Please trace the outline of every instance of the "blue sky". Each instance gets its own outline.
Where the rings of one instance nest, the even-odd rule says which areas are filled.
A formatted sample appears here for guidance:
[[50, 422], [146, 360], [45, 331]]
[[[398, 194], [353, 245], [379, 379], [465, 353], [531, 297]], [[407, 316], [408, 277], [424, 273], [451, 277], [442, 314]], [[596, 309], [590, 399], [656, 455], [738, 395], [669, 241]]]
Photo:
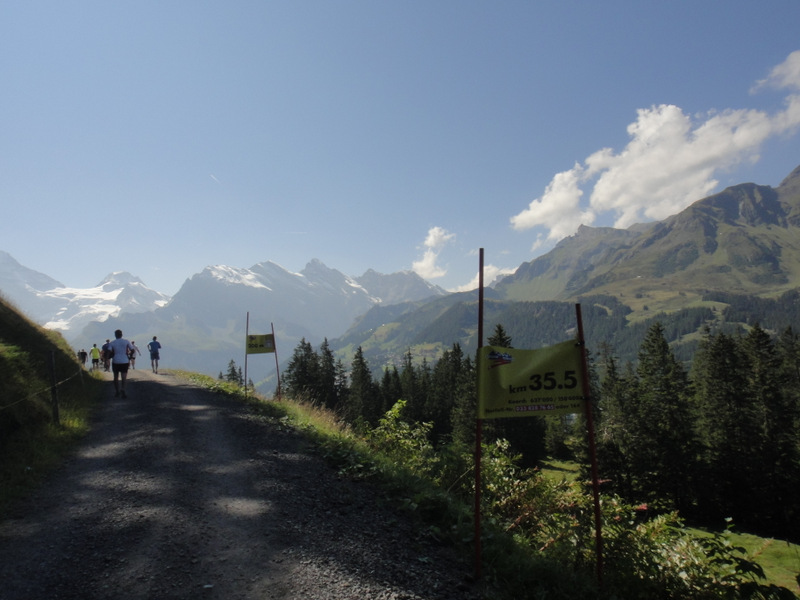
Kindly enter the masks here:
[[619, 227], [672, 215], [697, 199], [743, 181], [775, 186], [800, 163], [800, 4], [797, 0], [664, 2], [618, 1], [285, 1], [54, 2], [33, 0], [0, 4], [0, 250], [71, 287], [92, 287], [112, 271], [129, 271], [158, 291], [173, 295], [187, 278], [213, 264], [247, 267], [269, 259], [295, 272], [315, 257], [348, 275], [412, 269], [446, 289], [461, 289], [477, 276], [477, 249], [484, 247], [488, 278], [541, 255], [582, 224]]

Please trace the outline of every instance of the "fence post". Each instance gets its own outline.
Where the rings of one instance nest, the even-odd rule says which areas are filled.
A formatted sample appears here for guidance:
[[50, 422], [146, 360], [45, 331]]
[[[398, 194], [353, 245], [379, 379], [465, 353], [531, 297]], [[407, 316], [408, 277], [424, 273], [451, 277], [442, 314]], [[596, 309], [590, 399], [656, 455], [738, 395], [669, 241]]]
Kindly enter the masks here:
[[52, 414], [53, 420], [56, 425], [60, 425], [60, 421], [58, 397], [55, 364], [55, 351], [51, 350], [50, 355], [49, 367], [51, 378], [51, 394]]

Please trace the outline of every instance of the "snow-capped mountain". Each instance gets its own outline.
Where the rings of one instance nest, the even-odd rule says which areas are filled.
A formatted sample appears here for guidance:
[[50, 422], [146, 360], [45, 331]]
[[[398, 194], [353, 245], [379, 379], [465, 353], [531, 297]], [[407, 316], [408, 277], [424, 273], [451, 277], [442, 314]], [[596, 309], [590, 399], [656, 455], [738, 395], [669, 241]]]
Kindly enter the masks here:
[[165, 365], [208, 373], [214, 375], [227, 366], [229, 360], [241, 361], [248, 314], [251, 333], [267, 333], [274, 327], [279, 349], [287, 359], [302, 337], [315, 344], [342, 335], [357, 318], [376, 305], [419, 300], [448, 293], [410, 271], [386, 275], [370, 270], [361, 277], [350, 277], [314, 259], [299, 273], [289, 271], [270, 260], [245, 268], [220, 265], [210, 266], [189, 278], [171, 299], [146, 287], [139, 279], [127, 273], [113, 273], [91, 289], [69, 288], [34, 271], [27, 270], [7, 255], [0, 255], [0, 290], [30, 317], [49, 328], [60, 330], [74, 347], [88, 347], [112, 336], [115, 328], [123, 329], [126, 337], [144, 342], [156, 334], [164, 345]]
[[440, 288], [431, 287], [418, 275], [410, 272], [388, 276], [383, 276], [374, 272], [366, 283], [372, 283], [376, 289], [325, 265], [315, 258], [299, 273], [289, 271], [271, 261], [261, 262], [248, 269], [217, 265], [208, 267], [185, 282], [164, 313], [169, 313], [172, 320], [178, 316], [201, 320], [205, 325], [227, 329], [230, 320], [240, 320], [248, 312], [265, 316], [290, 338], [298, 341], [303, 337], [312, 340], [335, 337], [345, 332], [355, 319], [377, 304], [386, 302], [384, 297], [389, 297], [390, 303], [416, 300], [447, 293]]
[[0, 292], [33, 320], [42, 324], [60, 308], [62, 301], [42, 293], [45, 291], [65, 288], [63, 284], [48, 276], [22, 265], [6, 252], [0, 250]]
[[148, 312], [168, 304], [169, 297], [149, 288], [138, 278], [126, 272], [111, 273], [95, 287], [86, 289], [68, 287], [48, 276], [23, 266], [7, 253], [0, 251], [0, 292], [33, 320], [48, 328], [60, 331], [69, 339], [74, 338], [91, 322], [101, 322], [124, 313]]
[[[162, 358], [171, 366], [214, 375], [225, 369], [231, 359], [242, 363], [248, 314], [250, 333], [268, 333], [274, 328], [280, 360], [286, 361], [302, 338], [317, 345], [325, 338], [332, 339], [344, 333], [356, 319], [384, 299], [354, 278], [347, 276], [315, 259], [300, 272], [292, 272], [269, 260], [246, 268], [217, 265], [207, 267], [187, 280], [167, 305], [148, 313], [123, 313], [107, 322], [90, 324], [75, 341], [88, 346], [109, 336], [115, 328], [121, 328], [130, 339], [147, 340], [156, 334], [163, 346]], [[380, 293], [390, 293], [390, 297], [399, 301], [417, 300], [447, 293], [429, 286], [416, 274], [408, 272], [390, 278], [402, 292], [391, 290], [381, 275], [373, 272], [372, 280], [385, 284]], [[263, 374], [252, 377], [257, 381]]]
[[61, 300], [59, 311], [43, 324], [46, 328], [62, 331], [68, 339], [80, 333], [89, 323], [106, 321], [109, 317], [118, 317], [122, 312], [131, 313], [148, 312], [168, 304], [169, 297], [149, 288], [138, 278], [126, 272], [116, 272], [109, 275], [93, 288], [84, 289], [63, 287], [43, 292], [40, 295]]
[[164, 312], [170, 314], [171, 319], [177, 316], [190, 318], [202, 322], [206, 326], [227, 329], [230, 320], [241, 321], [248, 311], [256, 315], [269, 315], [269, 319], [278, 326], [297, 333], [297, 337], [315, 338], [332, 337], [346, 330], [355, 318], [380, 301], [351, 278], [334, 269], [330, 269], [317, 260], [312, 260], [301, 273], [291, 272], [270, 261], [256, 264], [248, 269], [217, 265], [208, 267], [185, 282]]

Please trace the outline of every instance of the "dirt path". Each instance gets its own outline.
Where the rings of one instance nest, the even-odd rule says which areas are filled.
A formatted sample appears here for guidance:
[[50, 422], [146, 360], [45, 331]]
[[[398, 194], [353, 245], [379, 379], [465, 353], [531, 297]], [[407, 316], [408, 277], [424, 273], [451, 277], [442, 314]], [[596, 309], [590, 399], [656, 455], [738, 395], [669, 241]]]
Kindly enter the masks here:
[[95, 425], [77, 453], [31, 498], [11, 510], [0, 523], [0, 595], [4, 600], [125, 598], [312, 599], [466, 599], [479, 597], [467, 582], [471, 567], [416, 529], [402, 513], [391, 510], [369, 486], [340, 478], [306, 448], [301, 436], [256, 418], [240, 405], [165, 374], [155, 375], [146, 368], [130, 372], [128, 399], [115, 399], [110, 383]]

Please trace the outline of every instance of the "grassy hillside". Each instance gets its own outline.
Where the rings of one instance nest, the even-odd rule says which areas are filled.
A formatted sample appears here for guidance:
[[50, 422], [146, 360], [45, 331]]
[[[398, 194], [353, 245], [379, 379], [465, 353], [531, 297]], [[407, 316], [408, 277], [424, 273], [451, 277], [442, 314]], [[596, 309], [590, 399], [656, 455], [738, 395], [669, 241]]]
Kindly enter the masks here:
[[[704, 326], [733, 329], [759, 321], [765, 328], [778, 332], [790, 325], [800, 331], [800, 314], [790, 308], [795, 304], [793, 292], [777, 300], [755, 299], [749, 296], [721, 295], [699, 295], [691, 298], [678, 292], [681, 302], [670, 302], [666, 295], [662, 298], [653, 293], [643, 294], [627, 303], [612, 295], [595, 295], [578, 298], [582, 308], [586, 339], [589, 349], [596, 353], [602, 344], [610, 344], [622, 361], [635, 361], [639, 346], [646, 332], [655, 321], [661, 322], [677, 356], [683, 361], [690, 361]], [[355, 326], [343, 337], [331, 341], [332, 348], [345, 365], [349, 365], [357, 347], [361, 347], [372, 369], [378, 376], [387, 365], [401, 366], [404, 355], [409, 351], [417, 364], [424, 359], [431, 365], [456, 342], [469, 356], [477, 349], [478, 305], [472, 298], [465, 298], [462, 302], [435, 307], [435, 303], [394, 314], [385, 313], [383, 322], [370, 321], [367, 328]], [[517, 348], [536, 348], [560, 342], [573, 337], [576, 320], [575, 303], [550, 301], [530, 302], [489, 299], [484, 305], [484, 337], [491, 335], [496, 324], [501, 323]], [[640, 307], [637, 312], [630, 304]]]
[[571, 302], [588, 295], [611, 295], [630, 308], [632, 321], [648, 318], [654, 311], [669, 312], [703, 305], [703, 297], [712, 292], [723, 292], [765, 298], [774, 298], [800, 287], [800, 171], [799, 167], [776, 188], [748, 183], [736, 185], [696, 202], [679, 213], [661, 221], [626, 229], [580, 227], [576, 234], [562, 240], [551, 252], [520, 266], [517, 272], [498, 283], [496, 290], [505, 299], [515, 301], [535, 301], [556, 300]]
[[[800, 315], [794, 306], [800, 283], [800, 167], [775, 188], [748, 183], [735, 186], [698, 201], [678, 214], [661, 221], [625, 229], [580, 227], [576, 234], [559, 242], [553, 250], [520, 267], [486, 292], [484, 331], [489, 332], [500, 323], [518, 347], [536, 348], [570, 338], [574, 322], [574, 303], [582, 303], [587, 344], [595, 352], [601, 344], [609, 344], [622, 361], [634, 361], [644, 333], [656, 320], [663, 324], [676, 356], [688, 364], [705, 327], [727, 330], [745, 329], [757, 321], [773, 334], [790, 327], [800, 331]], [[347, 365], [359, 345], [373, 370], [378, 373], [388, 365], [398, 366], [409, 350], [415, 361], [434, 362], [456, 342], [470, 355], [477, 346], [477, 302], [474, 294], [454, 294], [434, 301], [373, 309], [330, 346]]]
[[[60, 461], [63, 456], [86, 431], [88, 417], [94, 400], [98, 395], [100, 383], [81, 368], [72, 350], [60, 334], [45, 330], [25, 317], [14, 307], [0, 296], [0, 507], [37, 482], [41, 476]], [[55, 381], [57, 382], [59, 424], [55, 423], [51, 391], [51, 363], [55, 366]]]

